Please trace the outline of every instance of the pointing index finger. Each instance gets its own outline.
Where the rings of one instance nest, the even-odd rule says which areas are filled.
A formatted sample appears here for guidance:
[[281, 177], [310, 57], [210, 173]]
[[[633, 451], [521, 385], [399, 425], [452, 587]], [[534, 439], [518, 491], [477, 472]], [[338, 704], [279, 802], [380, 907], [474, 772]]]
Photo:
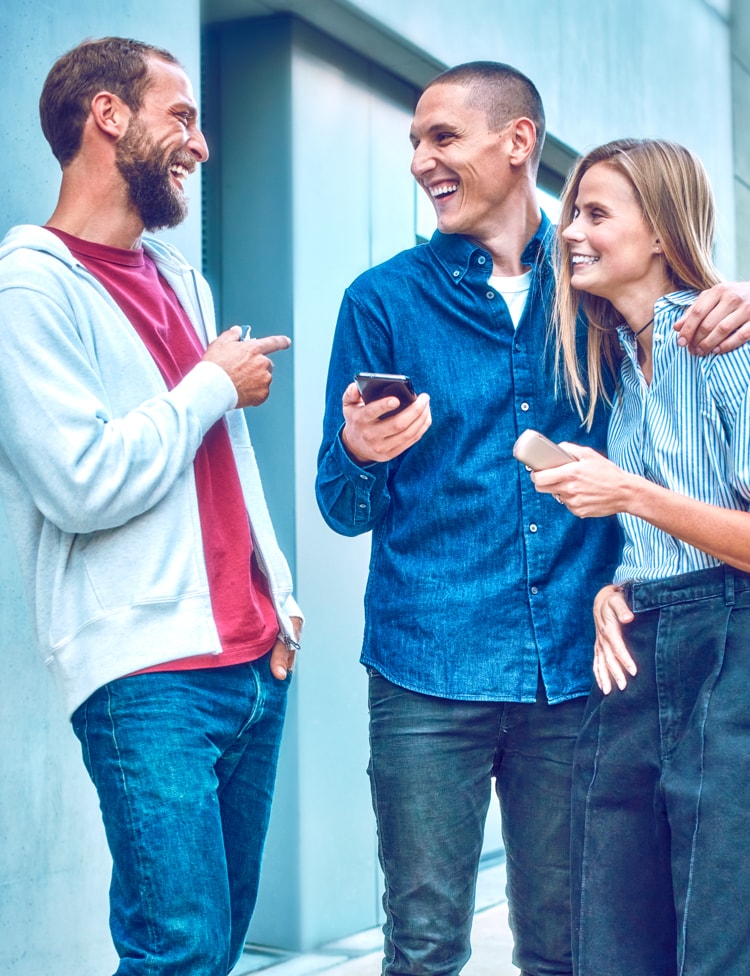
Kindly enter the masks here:
[[255, 343], [256, 347], [261, 354], [267, 354], [286, 349], [291, 346], [291, 339], [283, 335], [276, 335], [250, 340]]

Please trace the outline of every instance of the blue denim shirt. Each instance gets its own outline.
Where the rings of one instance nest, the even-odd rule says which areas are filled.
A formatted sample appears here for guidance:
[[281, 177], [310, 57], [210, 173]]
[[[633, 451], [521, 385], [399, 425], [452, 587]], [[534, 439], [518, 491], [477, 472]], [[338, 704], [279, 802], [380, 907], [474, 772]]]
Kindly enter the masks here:
[[[537, 428], [555, 441], [571, 440], [604, 449], [607, 417], [602, 415], [588, 435], [564, 395], [555, 398], [553, 343], [547, 327], [555, 283], [549, 257], [552, 228], [545, 216], [521, 260], [533, 270], [528, 302], [515, 332], [504, 299], [487, 284], [492, 265], [490, 254], [463, 236], [436, 233], [430, 242], [404, 252], [361, 275], [345, 292], [334, 337], [316, 491], [321, 512], [332, 529], [349, 536], [373, 530], [370, 569], [365, 599], [366, 622], [361, 660], [396, 684], [419, 692], [460, 700], [535, 701], [539, 668], [552, 704], [589, 692], [593, 651], [592, 599], [600, 586], [611, 581], [619, 546], [614, 519], [578, 520], [550, 495], [536, 493], [527, 470], [512, 457], [513, 441], [527, 427]], [[359, 370], [407, 373], [417, 390], [430, 393], [433, 424], [421, 440], [394, 460], [361, 468], [348, 457], [341, 440], [343, 391]]]

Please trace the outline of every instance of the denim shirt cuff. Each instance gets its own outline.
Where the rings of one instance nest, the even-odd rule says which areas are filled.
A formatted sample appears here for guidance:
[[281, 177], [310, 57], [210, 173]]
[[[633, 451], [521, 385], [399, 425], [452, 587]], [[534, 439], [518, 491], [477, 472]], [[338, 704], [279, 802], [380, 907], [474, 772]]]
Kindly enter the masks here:
[[355, 494], [354, 502], [355, 506], [354, 516], [356, 522], [367, 522], [371, 518], [372, 495], [377, 492], [379, 497], [380, 490], [385, 489], [388, 470], [388, 462], [368, 462], [364, 464], [359, 464], [350, 457], [343, 443], [342, 436], [343, 425], [337, 435], [333, 448], [334, 455], [342, 473], [352, 486]]
[[346, 477], [354, 479], [363, 474], [368, 474], [368, 480], [386, 481], [388, 468], [388, 462], [381, 462], [375, 461], [359, 464], [352, 459], [343, 443], [342, 434], [344, 426], [343, 424], [338, 432], [333, 446], [334, 454], [342, 472]]

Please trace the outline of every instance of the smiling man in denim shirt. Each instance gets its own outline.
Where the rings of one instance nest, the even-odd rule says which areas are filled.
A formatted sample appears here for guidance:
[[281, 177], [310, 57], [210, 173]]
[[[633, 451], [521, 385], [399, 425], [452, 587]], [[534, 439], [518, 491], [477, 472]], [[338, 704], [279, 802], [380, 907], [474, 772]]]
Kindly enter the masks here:
[[[373, 530], [362, 661], [370, 673], [370, 778], [385, 880], [385, 973], [454, 976], [468, 960], [476, 878], [493, 775], [501, 807], [515, 963], [525, 974], [570, 975], [569, 798], [573, 749], [591, 679], [593, 596], [611, 574], [618, 551], [617, 528], [612, 520], [577, 520], [551, 496], [537, 494], [526, 470], [512, 458], [512, 443], [529, 426], [553, 438], [604, 447], [606, 415], [599, 416], [587, 436], [572, 406], [554, 395], [554, 348], [548, 340], [555, 283], [550, 258], [552, 226], [538, 208], [535, 181], [544, 135], [544, 110], [534, 84], [508, 65], [480, 62], [454, 68], [432, 81], [418, 102], [412, 127], [413, 175], [434, 202], [439, 228], [429, 243], [402, 253], [359, 277], [344, 295], [333, 345], [317, 486], [318, 505], [331, 528], [347, 536]], [[365, 406], [351, 378], [359, 370], [409, 374], [419, 395], [415, 403], [388, 419], [378, 419], [398, 404], [392, 397]]]

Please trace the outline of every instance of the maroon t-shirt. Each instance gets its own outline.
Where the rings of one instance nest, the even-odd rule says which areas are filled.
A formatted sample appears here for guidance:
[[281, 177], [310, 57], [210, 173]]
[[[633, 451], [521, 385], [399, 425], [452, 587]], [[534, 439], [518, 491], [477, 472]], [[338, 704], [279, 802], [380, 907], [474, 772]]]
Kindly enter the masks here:
[[[222, 418], [209, 429], [193, 459], [204, 554], [213, 614], [224, 654], [205, 654], [171, 661], [145, 670], [179, 670], [231, 665], [257, 659], [272, 647], [279, 630], [265, 575], [260, 571], [254, 552], [246, 508], [226, 423]], [[82, 240], [50, 227], [83, 265], [99, 279], [131, 323], [152, 356], [170, 390], [201, 360], [204, 350], [187, 315], [169, 284], [159, 273], [152, 259], [144, 251], [115, 248]]]

